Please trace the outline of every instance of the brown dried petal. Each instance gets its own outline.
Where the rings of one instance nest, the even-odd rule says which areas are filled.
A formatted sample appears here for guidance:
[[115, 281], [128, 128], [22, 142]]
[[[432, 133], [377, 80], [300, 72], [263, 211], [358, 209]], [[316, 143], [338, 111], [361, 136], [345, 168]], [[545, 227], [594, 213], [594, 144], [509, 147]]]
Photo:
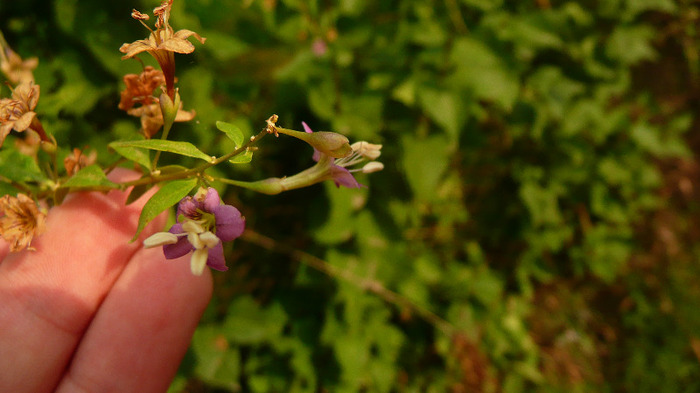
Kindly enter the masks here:
[[196, 111], [194, 110], [190, 111], [186, 111], [181, 109], [177, 112], [175, 119], [176, 122], [186, 122], [192, 120], [196, 115]]
[[170, 12], [170, 10], [172, 6], [173, 0], [166, 0], [162, 1], [160, 6], [156, 7], [153, 11], [154, 15], [158, 16], [166, 12]]
[[34, 84], [30, 82], [24, 82], [15, 88], [12, 95], [14, 100], [19, 101], [23, 103], [27, 106], [29, 110], [35, 109], [38, 103], [39, 98], [40, 94], [40, 86]]
[[137, 20], [146, 20], [150, 19], [149, 15], [141, 13], [141, 12], [135, 9], [133, 9], [131, 14], [132, 18], [133, 18]]
[[122, 60], [134, 57], [136, 55], [146, 51], [151, 51], [157, 49], [155, 42], [150, 38], [146, 40], [138, 40], [131, 43], [126, 43], [120, 47], [119, 51], [126, 54], [121, 58]]
[[19, 132], [24, 131], [31, 125], [32, 121], [36, 115], [36, 113], [31, 111], [24, 113], [20, 118], [15, 121], [14, 122], [13, 128], [14, 130]]
[[11, 131], [13, 126], [13, 122], [6, 122], [8, 123], [4, 123], [0, 124], [0, 146], [1, 148], [4, 142], [4, 141], [7, 136]]

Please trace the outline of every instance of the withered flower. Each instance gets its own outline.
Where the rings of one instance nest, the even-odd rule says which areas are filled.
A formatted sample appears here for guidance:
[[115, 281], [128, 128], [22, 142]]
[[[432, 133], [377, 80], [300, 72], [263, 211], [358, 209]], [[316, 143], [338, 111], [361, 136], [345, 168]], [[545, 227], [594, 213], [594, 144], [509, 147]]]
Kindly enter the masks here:
[[6, 98], [0, 99], [0, 147], [11, 130], [22, 132], [29, 128], [35, 130], [43, 140], [48, 140], [41, 124], [36, 117], [36, 113], [33, 111], [37, 105], [40, 93], [40, 89], [39, 85], [35, 85], [31, 82], [23, 82], [12, 91], [12, 98]]
[[126, 86], [125, 90], [121, 94], [121, 99], [119, 105], [119, 109], [126, 111], [130, 109], [136, 104], [149, 105], [153, 103], [156, 99], [152, 94], [156, 89], [165, 83], [165, 79], [162, 71], [154, 69], [152, 66], [146, 66], [140, 74], [126, 74], [123, 79]]
[[77, 148], [74, 148], [72, 153], [64, 159], [64, 166], [68, 175], [71, 176], [77, 173], [81, 169], [85, 167], [95, 163], [97, 154], [95, 150], [91, 151], [88, 155], [85, 155], [84, 152]]
[[20, 251], [30, 246], [34, 236], [43, 233], [45, 229], [46, 214], [40, 210], [34, 200], [27, 196], [21, 193], [16, 197], [6, 195], [0, 198], [0, 236], [10, 243], [10, 251], [15, 252]]
[[38, 66], [38, 59], [34, 57], [24, 60], [16, 53], [8, 47], [5, 47], [3, 52], [0, 56], [0, 69], [12, 84], [16, 84], [24, 82], [34, 82], [33, 70]]
[[[126, 111], [130, 115], [141, 118], [142, 132], [146, 138], [150, 138], [157, 133], [164, 123], [161, 109], [159, 103], [159, 98], [155, 97], [153, 93], [166, 82], [162, 71], [157, 70], [150, 66], [146, 66], [140, 74], [129, 74], [124, 76], [125, 89], [121, 94], [121, 99], [119, 104], [119, 108]], [[180, 106], [174, 121], [181, 122], [189, 121], [193, 119], [195, 115], [195, 111], [183, 111]]]
[[132, 10], [132, 17], [140, 22], [151, 31], [147, 39], [124, 44], [120, 47], [120, 51], [125, 54], [122, 59], [132, 58], [137, 55], [143, 52], [149, 52], [158, 62], [164, 75], [166, 83], [166, 91], [171, 99], [175, 100], [175, 90], [174, 86], [175, 78], [175, 71], [174, 52], [188, 54], [193, 52], [195, 48], [188, 38], [194, 36], [201, 44], [207, 39], [192, 31], [184, 29], [175, 32], [169, 24], [169, 18], [173, 0], [164, 0], [160, 6], [155, 8], [153, 12], [157, 19], [155, 26], [157, 30], [153, 30], [143, 22], [148, 19], [148, 16], [136, 10]]
[[[153, 103], [153, 104], [141, 106], [137, 108], [132, 108], [127, 111], [128, 114], [136, 117], [140, 117], [141, 121], [142, 131], [145, 137], [150, 139], [155, 133], [157, 133], [164, 123], [161, 109], [158, 103]], [[195, 110], [189, 111], [182, 110], [182, 106], [181, 105], [174, 120], [175, 122], [184, 122], [192, 120], [196, 114]]]

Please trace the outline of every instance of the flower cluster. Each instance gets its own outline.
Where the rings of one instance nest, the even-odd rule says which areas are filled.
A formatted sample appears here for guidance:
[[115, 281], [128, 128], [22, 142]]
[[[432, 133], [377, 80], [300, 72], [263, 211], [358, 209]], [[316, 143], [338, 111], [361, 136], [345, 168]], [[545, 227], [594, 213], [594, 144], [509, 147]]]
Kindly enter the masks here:
[[[160, 105], [159, 98], [155, 97], [154, 93], [157, 89], [165, 84], [165, 78], [161, 70], [157, 70], [150, 66], [146, 66], [140, 74], [128, 74], [124, 76], [125, 89], [121, 94], [121, 99], [119, 105], [119, 109], [126, 111], [131, 116], [139, 117], [141, 121], [141, 130], [146, 138], [152, 138], [164, 124], [162, 112]], [[174, 122], [184, 122], [192, 120], [195, 116], [195, 111], [188, 111], [182, 110], [182, 105], [179, 106]]]
[[241, 235], [245, 228], [245, 219], [234, 206], [222, 204], [218, 192], [213, 188], [201, 188], [194, 196], [188, 196], [181, 200], [178, 206], [177, 217], [177, 223], [172, 226], [168, 232], [160, 232], [153, 235], [144, 241], [145, 248], [162, 246], [166, 259], [178, 258], [192, 252], [191, 261], [191, 272], [196, 275], [201, 275], [205, 266], [221, 271], [228, 270], [225, 262], [222, 243], [233, 240]]

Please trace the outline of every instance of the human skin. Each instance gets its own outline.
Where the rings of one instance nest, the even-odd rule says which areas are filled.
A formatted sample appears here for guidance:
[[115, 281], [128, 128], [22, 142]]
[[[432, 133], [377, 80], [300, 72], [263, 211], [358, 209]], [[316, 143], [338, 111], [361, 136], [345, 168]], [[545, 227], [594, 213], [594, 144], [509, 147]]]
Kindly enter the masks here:
[[[167, 216], [163, 214], [147, 226], [137, 241], [128, 243], [136, 229], [140, 211], [150, 194], [125, 207], [126, 193], [113, 191], [105, 194], [95, 192], [70, 195], [62, 205], [52, 208], [48, 213], [45, 233], [35, 238], [31, 245], [36, 249], [11, 254], [7, 243], [0, 239], [0, 392], [166, 392], [186, 351], [197, 324], [212, 295], [212, 278], [207, 268], [201, 277], [192, 275], [188, 256], [166, 261], [160, 248], [143, 249], [140, 241], [163, 228]], [[117, 169], [109, 176], [114, 182], [134, 179], [134, 172]]]

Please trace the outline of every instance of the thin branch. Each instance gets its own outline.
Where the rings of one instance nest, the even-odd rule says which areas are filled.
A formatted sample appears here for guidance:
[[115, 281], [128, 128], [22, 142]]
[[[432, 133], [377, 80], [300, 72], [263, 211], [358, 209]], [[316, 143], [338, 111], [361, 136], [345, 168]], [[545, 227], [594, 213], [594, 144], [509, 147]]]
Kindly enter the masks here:
[[348, 270], [342, 269], [308, 253], [280, 243], [257, 232], [248, 229], [243, 232], [241, 239], [266, 249], [288, 255], [293, 259], [317, 270], [329, 276], [342, 279], [355, 285], [362, 290], [375, 294], [385, 301], [398, 307], [408, 309], [449, 337], [453, 336], [457, 329], [451, 324], [433, 312], [418, 305], [406, 297], [387, 288], [379, 281], [357, 275]]

